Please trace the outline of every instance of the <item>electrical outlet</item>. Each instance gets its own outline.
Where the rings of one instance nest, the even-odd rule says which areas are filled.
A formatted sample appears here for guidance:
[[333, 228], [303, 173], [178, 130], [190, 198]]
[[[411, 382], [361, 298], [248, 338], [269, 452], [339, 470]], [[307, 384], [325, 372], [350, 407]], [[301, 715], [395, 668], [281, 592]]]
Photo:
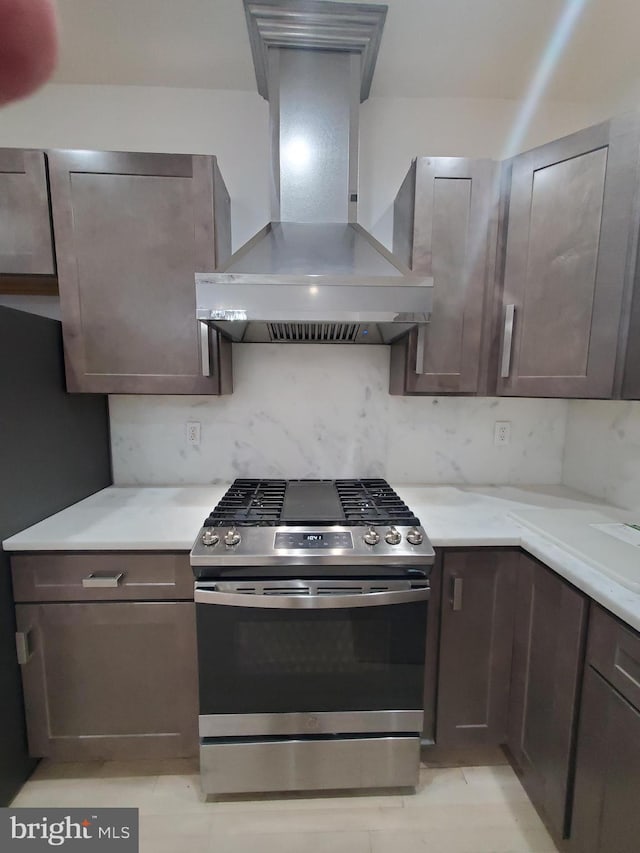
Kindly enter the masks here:
[[494, 427], [494, 446], [502, 446], [510, 444], [511, 432], [511, 422], [507, 421], [496, 421]]
[[200, 422], [187, 422], [186, 427], [186, 436], [187, 444], [196, 447], [200, 445], [201, 435], [201, 426]]

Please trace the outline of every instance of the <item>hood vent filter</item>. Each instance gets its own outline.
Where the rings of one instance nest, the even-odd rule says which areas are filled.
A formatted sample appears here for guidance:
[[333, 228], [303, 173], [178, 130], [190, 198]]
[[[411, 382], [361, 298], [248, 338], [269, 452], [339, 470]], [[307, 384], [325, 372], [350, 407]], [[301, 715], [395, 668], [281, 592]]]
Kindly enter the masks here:
[[269, 338], [273, 342], [355, 342], [360, 332], [360, 324], [338, 323], [268, 323]]

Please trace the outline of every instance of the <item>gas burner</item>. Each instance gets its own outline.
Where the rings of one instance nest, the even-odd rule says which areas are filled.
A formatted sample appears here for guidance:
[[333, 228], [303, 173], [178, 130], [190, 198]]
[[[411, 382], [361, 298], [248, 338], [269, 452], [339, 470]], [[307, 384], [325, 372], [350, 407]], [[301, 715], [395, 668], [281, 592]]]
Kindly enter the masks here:
[[352, 524], [391, 524], [418, 526], [420, 522], [409, 509], [384, 479], [363, 479], [361, 480], [337, 480], [336, 485], [347, 523]]

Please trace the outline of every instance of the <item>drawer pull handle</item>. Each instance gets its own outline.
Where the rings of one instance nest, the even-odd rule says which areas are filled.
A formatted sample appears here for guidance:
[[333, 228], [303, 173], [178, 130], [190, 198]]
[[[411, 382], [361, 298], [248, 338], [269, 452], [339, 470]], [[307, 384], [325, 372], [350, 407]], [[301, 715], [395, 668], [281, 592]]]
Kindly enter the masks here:
[[31, 628], [27, 631], [21, 632], [17, 632], [15, 636], [16, 642], [17, 659], [19, 664], [23, 665], [27, 664], [33, 655], [33, 651], [30, 640], [31, 634]]
[[640, 663], [636, 660], [627, 652], [618, 646], [615, 659], [615, 668], [620, 674], [624, 678], [631, 683], [633, 687], [640, 689]]
[[452, 587], [452, 611], [462, 611], [463, 595], [463, 578], [458, 577], [454, 577]]
[[124, 575], [123, 571], [115, 574], [107, 574], [93, 573], [82, 579], [82, 586], [85, 588], [117, 588]]

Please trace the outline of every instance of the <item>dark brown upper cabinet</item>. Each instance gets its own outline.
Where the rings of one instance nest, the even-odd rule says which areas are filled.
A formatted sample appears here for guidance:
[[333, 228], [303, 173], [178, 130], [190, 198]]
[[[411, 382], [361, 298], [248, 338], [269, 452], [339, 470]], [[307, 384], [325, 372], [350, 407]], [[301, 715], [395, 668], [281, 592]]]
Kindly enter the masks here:
[[637, 239], [637, 216], [634, 212], [640, 135], [640, 115], [635, 113], [586, 129], [513, 158], [504, 277], [501, 362], [499, 366], [498, 393], [502, 395], [559, 397], [608, 398], [619, 395], [620, 348], [628, 333], [632, 259]]
[[515, 584], [519, 557], [518, 552], [506, 550], [477, 549], [468, 551], [446, 551], [444, 558], [437, 710], [436, 742], [439, 747], [458, 748], [498, 745], [506, 742], [514, 623]]
[[434, 279], [431, 323], [421, 331], [414, 332], [392, 345], [390, 393], [397, 394], [479, 393], [482, 389], [486, 368], [483, 345], [487, 330], [488, 282], [492, 287], [498, 205], [498, 164], [490, 160], [443, 157], [422, 157], [414, 161], [397, 195], [394, 206], [393, 252], [409, 267]]
[[540, 563], [523, 554], [518, 568], [515, 607], [515, 623], [509, 716], [508, 746], [525, 789], [557, 842], [568, 835], [570, 815], [571, 779], [575, 747], [575, 729], [584, 660], [584, 645], [588, 605], [586, 597]]
[[52, 237], [45, 156], [41, 151], [14, 149], [0, 149], [0, 275], [23, 276], [51, 276], [55, 274], [55, 263]]
[[214, 156], [204, 156], [76, 151], [48, 151], [52, 210], [55, 235], [68, 390], [101, 393], [218, 394], [231, 392], [231, 344], [195, 321], [195, 272], [212, 271], [230, 255], [229, 197]]

